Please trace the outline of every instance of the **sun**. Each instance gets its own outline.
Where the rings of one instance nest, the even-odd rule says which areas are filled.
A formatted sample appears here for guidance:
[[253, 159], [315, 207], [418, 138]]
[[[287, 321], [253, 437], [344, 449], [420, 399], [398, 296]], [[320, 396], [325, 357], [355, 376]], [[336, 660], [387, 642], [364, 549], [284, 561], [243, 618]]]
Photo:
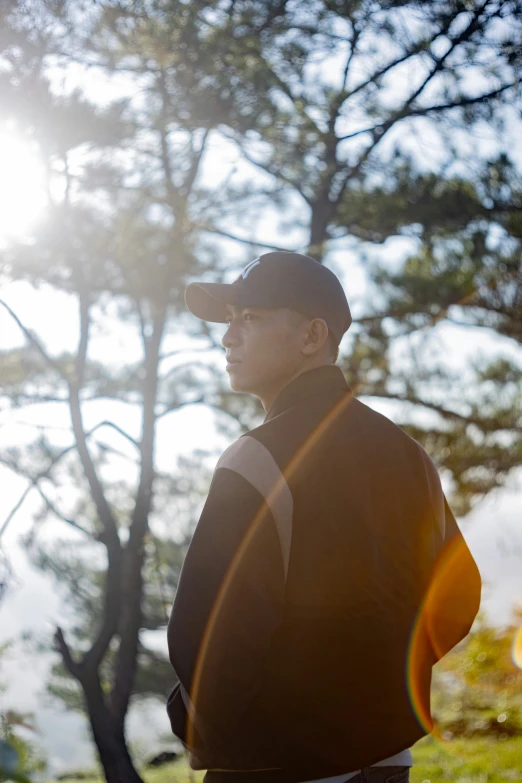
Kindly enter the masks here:
[[0, 245], [10, 239], [23, 239], [43, 212], [47, 201], [43, 166], [36, 152], [28, 143], [18, 139], [14, 132], [0, 130]]

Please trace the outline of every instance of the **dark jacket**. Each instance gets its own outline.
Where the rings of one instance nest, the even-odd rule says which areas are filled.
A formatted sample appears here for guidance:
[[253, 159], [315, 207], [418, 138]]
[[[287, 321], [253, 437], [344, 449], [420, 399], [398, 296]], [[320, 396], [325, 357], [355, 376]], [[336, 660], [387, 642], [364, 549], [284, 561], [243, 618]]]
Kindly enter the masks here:
[[444, 495], [435, 465], [419, 444], [391, 421], [354, 398], [339, 367], [328, 365], [301, 374], [283, 389], [267, 413], [263, 424], [241, 437], [224, 452], [215, 469], [207, 499], [184, 562], [168, 628], [169, 656], [179, 681], [169, 696], [167, 709], [173, 731], [191, 752], [191, 766], [209, 770], [205, 780], [296, 782], [339, 774], [368, 766], [410, 746], [432, 729], [429, 697], [432, 665], [467, 634], [480, 605], [480, 576]]

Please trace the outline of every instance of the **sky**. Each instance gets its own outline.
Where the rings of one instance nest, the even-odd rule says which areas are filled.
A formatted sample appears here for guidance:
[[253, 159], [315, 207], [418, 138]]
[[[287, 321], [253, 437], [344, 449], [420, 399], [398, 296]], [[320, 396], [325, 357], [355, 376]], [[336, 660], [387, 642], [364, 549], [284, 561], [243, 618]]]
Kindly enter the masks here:
[[[52, 581], [31, 566], [18, 540], [30, 527], [39, 502], [31, 496], [11, 521], [2, 543], [13, 570], [13, 584], [0, 606], [0, 641], [15, 639], [14, 649], [0, 671], [8, 689], [0, 695], [0, 709], [35, 710], [42, 745], [48, 751], [53, 773], [90, 764], [94, 758], [85, 720], [47, 702], [43, 692], [44, 682], [51, 662], [57, 660], [54, 653], [36, 655], [22, 639], [26, 630], [47, 636], [57, 622], [65, 622], [65, 604]], [[483, 605], [493, 623], [508, 623], [513, 604], [522, 600], [522, 531], [520, 516], [522, 493], [522, 469], [512, 473], [508, 487], [493, 492], [460, 524], [484, 579]], [[0, 245], [24, 237], [45, 217], [43, 172], [36, 150], [19, 142], [14, 125], [0, 122]], [[11, 283], [0, 280], [0, 294], [29, 328], [36, 330], [51, 353], [75, 349], [78, 335], [77, 303], [71, 297], [42, 286], [37, 289], [23, 283]], [[196, 404], [168, 416], [159, 428], [156, 455], [158, 469], [168, 472], [176, 470], [176, 458], [195, 449], [214, 450], [208, 462], [212, 465], [231, 440], [216, 431], [216, 413]], [[441, 323], [436, 327], [437, 349], [449, 366], [458, 369], [479, 355], [522, 357], [517, 348], [485, 331], [473, 331]], [[29, 443], [41, 421], [53, 429], [55, 443], [67, 443], [68, 413], [57, 405], [45, 405], [5, 414], [0, 412], [0, 446]], [[341, 278], [355, 318], [366, 309], [369, 293], [359, 247], [343, 239], [335, 244], [326, 264]], [[132, 707], [128, 725], [130, 738], [148, 755], [169, 746], [169, 725], [163, 704]], [[109, 323], [110, 335], [93, 340], [92, 355], [104, 360], [117, 356], [121, 363], [135, 362], [139, 349], [136, 339], [130, 339], [128, 331], [114, 319]], [[88, 427], [109, 416], [133, 435], [138, 435], [140, 422], [138, 412], [118, 403], [103, 402], [85, 405], [85, 422]], [[398, 265], [412, 249], [412, 239], [395, 236], [379, 247], [365, 246], [367, 257]], [[25, 489], [25, 482], [0, 466], [0, 526]], [[0, 350], [23, 344], [22, 336], [5, 311], [0, 308]], [[219, 178], [230, 164], [230, 151], [223, 142], [210, 157], [207, 172]], [[273, 241], [299, 242], [299, 236], [275, 236], [276, 215], [257, 227], [258, 234], [273, 237]], [[399, 414], [394, 403], [365, 398], [364, 402], [393, 419]], [[62, 522], [48, 521], [45, 537], [71, 535]], [[98, 84], [71, 70], [71, 83], [80, 82], [87, 91], [100, 93]], [[186, 359], [202, 357], [190, 352], [192, 345], [182, 334], [171, 342], [187, 348]], [[100, 440], [125, 449], [115, 434], [104, 433]], [[105, 86], [105, 100], [118, 95], [122, 85]], [[165, 650], [166, 637], [158, 633], [151, 642]], [[223, 364], [223, 355], [218, 352], [207, 358]], [[341, 351], [351, 338], [347, 335]], [[69, 500], [65, 491], [61, 500]], [[429, 146], [429, 136], [422, 143]]]

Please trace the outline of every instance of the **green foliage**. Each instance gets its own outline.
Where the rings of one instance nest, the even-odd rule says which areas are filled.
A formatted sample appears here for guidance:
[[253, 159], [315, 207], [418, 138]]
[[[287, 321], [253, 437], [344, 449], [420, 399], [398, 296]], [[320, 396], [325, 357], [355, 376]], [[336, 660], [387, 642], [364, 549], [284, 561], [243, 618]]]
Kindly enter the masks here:
[[[32, 732], [36, 731], [30, 720], [34, 717], [31, 713], [20, 713], [12, 709], [0, 712], [0, 780], [11, 780], [20, 783], [29, 783], [27, 775], [36, 772], [40, 773], [45, 771], [47, 767], [46, 759], [41, 748], [34, 742], [27, 737], [27, 731]], [[8, 642], [3, 644], [0, 648], [0, 664], [2, 658], [7, 652], [12, 643]], [[4, 683], [0, 681], [0, 691], [5, 689]]]
[[416, 744], [412, 752], [414, 763], [410, 779], [412, 783], [422, 783], [428, 779], [431, 783], [455, 783], [455, 781], [479, 783], [483, 781], [490, 783], [503, 783], [520, 780], [522, 751], [522, 739], [493, 739], [489, 738], [473, 739], [457, 739], [440, 743], [429, 736]]
[[[103, 647], [96, 670], [102, 706], [117, 692], [121, 726], [130, 698], [165, 697], [172, 677], [167, 660], [144, 644], [139, 631], [164, 631], [186, 546], [210, 477], [207, 454], [170, 464], [165, 472], [155, 462], [156, 437], [170, 414], [196, 402], [216, 410], [220, 432], [231, 438], [258, 421], [262, 413], [258, 402], [230, 392], [219, 363], [223, 354], [213, 328], [186, 318], [183, 292], [188, 279], [233, 275], [247, 257], [271, 246], [262, 218], [272, 216], [289, 249], [305, 247], [320, 260], [348, 237], [358, 251], [400, 236], [412, 240], [404, 264], [366, 265], [372, 284], [341, 365], [357, 393], [405, 403], [397, 422], [418, 439], [453, 480], [452, 507], [463, 514], [520, 465], [522, 373], [515, 359], [481, 360], [456, 373], [429, 358], [428, 341], [442, 325], [459, 322], [521, 344], [521, 179], [504, 134], [505, 108], [520, 105], [520, 3], [321, 0], [310, 4], [262, 0], [236, 0], [232, 3], [175, 0], [81, 3], [29, 1], [0, 9], [0, 102], [20, 138], [37, 145], [45, 170], [49, 199], [45, 219], [30, 236], [1, 250], [1, 281], [21, 281], [68, 295], [77, 305], [80, 335], [77, 350], [49, 354], [38, 333], [22, 329], [27, 347], [3, 352], [2, 402], [9, 411], [34, 404], [62, 406], [74, 424], [65, 443], [46, 430], [27, 446], [2, 450], [1, 464], [25, 479], [43, 501], [24, 543], [38, 567], [54, 577], [66, 596], [65, 627], [49, 691], [72, 709], [85, 710], [84, 656]], [[70, 538], [48, 543], [38, 533], [51, 516], [65, 524]], [[121, 427], [109, 403], [130, 409], [141, 422], [137, 436]], [[103, 401], [107, 415], [87, 430], [87, 412]], [[188, 336], [204, 362], [176, 353]], [[409, 408], [434, 414], [435, 424], [422, 424], [407, 415]], [[485, 130], [495, 138], [495, 150], [483, 151], [475, 139]], [[100, 342], [112, 345], [110, 358], [100, 359]], [[121, 345], [133, 348], [133, 358], [121, 360]]]
[[[521, 774], [522, 738], [500, 740], [487, 738], [473, 739], [455, 739], [451, 741], [439, 742], [428, 736], [414, 745], [412, 752], [414, 764], [410, 774], [410, 783], [422, 783], [428, 780], [432, 783], [453, 783], [459, 782], [488, 783], [505, 783], [519, 780]], [[187, 762], [184, 759], [157, 769], [143, 769], [141, 774], [145, 783], [201, 783], [205, 773], [190, 771]], [[101, 783], [101, 777], [84, 779], [84, 783]], [[73, 778], [62, 782], [73, 783]]]
[[516, 646], [521, 634], [522, 622], [522, 611], [515, 613], [514, 622], [506, 627], [494, 627], [488, 624], [483, 617], [477, 622], [469, 635], [436, 665], [434, 672], [433, 703], [437, 732], [444, 737], [466, 738], [486, 736], [504, 740], [509, 737], [522, 737], [522, 658], [520, 649]]

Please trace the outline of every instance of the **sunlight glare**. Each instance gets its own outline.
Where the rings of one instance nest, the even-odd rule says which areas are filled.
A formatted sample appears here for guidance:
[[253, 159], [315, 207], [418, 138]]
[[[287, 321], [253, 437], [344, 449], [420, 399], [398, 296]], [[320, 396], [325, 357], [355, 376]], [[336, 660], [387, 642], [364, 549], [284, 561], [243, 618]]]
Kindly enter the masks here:
[[20, 239], [25, 237], [35, 221], [42, 213], [47, 200], [44, 184], [44, 169], [36, 154], [26, 142], [19, 141], [12, 132], [0, 131], [0, 243], [4, 240], [10, 238]]
[[514, 637], [512, 649], [512, 657], [515, 664], [519, 669], [522, 669], [522, 626], [520, 626]]

